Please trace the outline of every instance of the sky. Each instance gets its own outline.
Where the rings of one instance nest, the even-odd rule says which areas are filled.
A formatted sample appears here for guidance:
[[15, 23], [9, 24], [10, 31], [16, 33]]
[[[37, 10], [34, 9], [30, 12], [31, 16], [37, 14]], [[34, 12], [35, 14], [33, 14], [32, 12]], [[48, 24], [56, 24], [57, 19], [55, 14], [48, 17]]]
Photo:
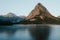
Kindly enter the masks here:
[[53, 16], [59, 16], [60, 14], [60, 0], [0, 0], [0, 15], [6, 15], [6, 14], [11, 12], [12, 13], [13, 13], [18, 16], [24, 16], [22, 15], [26, 16], [30, 14], [29, 13], [33, 10], [31, 9], [35, 9], [33, 8], [35, 7], [38, 2], [39, 4], [39, 2], [43, 4]]

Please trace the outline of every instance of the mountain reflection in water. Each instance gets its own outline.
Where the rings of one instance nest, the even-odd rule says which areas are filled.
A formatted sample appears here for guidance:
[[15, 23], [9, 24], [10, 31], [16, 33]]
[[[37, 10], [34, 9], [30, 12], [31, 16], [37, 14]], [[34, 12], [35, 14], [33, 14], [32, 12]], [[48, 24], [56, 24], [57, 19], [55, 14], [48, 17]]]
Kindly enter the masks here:
[[49, 36], [49, 32], [50, 28], [49, 26], [36, 26], [36, 28], [31, 28], [31, 30], [30, 30], [32, 35], [35, 39], [36, 40], [47, 40], [48, 36]]
[[[59, 26], [58, 27], [56, 26], [56, 27], [53, 27], [54, 25], [53, 26], [46, 26], [46, 25], [44, 26], [43, 25], [10, 25], [10, 26], [0, 26], [0, 40], [54, 40], [55, 39], [57, 40], [59, 34], [60, 35], [58, 32], [60, 31], [58, 30], [58, 32], [57, 32], [57, 29], [59, 29]], [[56, 36], [54, 36], [54, 33], [56, 33]], [[56, 28], [58, 28], [56, 29]], [[57, 32], [57, 33], [56, 32]], [[58, 33], [58, 34], [57, 34]], [[57, 36], [57, 37], [56, 37]], [[60, 36], [59, 36], [60, 37]], [[53, 37], [54, 37], [54, 38]], [[59, 39], [58, 40], [59, 40]]]

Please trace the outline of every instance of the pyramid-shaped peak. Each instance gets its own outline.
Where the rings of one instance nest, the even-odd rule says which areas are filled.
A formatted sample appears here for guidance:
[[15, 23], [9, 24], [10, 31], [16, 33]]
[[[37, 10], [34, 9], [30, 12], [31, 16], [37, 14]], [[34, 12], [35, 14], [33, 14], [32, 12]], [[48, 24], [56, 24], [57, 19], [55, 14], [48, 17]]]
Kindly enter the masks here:
[[39, 5], [43, 5], [40, 3], [36, 4]]
[[40, 3], [38, 3], [35, 7], [30, 13], [27, 17], [27, 19], [32, 19], [38, 16], [38, 17], [43, 19], [47, 17], [52, 18], [53, 17], [49, 12], [46, 7], [45, 7]]
[[48, 10], [40, 3], [39, 3], [34, 7], [42, 10]]

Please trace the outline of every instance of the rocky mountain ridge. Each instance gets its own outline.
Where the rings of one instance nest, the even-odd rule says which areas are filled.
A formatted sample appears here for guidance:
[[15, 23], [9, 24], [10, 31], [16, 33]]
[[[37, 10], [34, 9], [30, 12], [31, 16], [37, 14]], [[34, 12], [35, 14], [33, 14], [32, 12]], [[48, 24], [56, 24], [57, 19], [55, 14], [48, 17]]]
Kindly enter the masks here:
[[22, 23], [29, 24], [60, 24], [60, 22], [58, 18], [53, 16], [54, 15], [50, 15], [52, 14], [46, 9], [48, 8], [46, 8], [40, 3], [38, 3], [28, 16], [27, 15], [26, 20], [22, 21]]
[[60, 18], [56, 17], [52, 15], [51, 14], [47, 9], [48, 8], [46, 8], [40, 3], [38, 3], [32, 11], [31, 11], [27, 17], [23, 16], [16, 16], [16, 15], [12, 13], [8, 13], [7, 15], [1, 16], [0, 17], [0, 23], [1, 21], [0, 25], [2, 23], [7, 23], [7, 24], [11, 23], [15, 24], [13, 23], [20, 24], [60, 24]]
[[7, 13], [9, 14], [3, 15], [1, 16], [0, 14], [0, 22], [1, 26], [3, 24], [12, 24], [17, 23], [25, 19], [24, 17], [23, 19], [21, 15], [21, 17], [17, 16], [16, 15], [12, 13]]

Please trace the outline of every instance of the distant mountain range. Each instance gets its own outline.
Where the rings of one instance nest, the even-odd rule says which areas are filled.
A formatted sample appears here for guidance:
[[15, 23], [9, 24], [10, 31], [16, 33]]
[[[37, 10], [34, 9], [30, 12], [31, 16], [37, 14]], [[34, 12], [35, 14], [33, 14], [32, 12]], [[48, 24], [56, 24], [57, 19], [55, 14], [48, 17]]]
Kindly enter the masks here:
[[7, 13], [9, 14], [4, 15], [4, 17], [18, 17], [16, 15], [12, 13]]
[[10, 24], [11, 23], [12, 24], [17, 23], [25, 19], [25, 17], [23, 16], [20, 17], [15, 15], [16, 14], [10, 13], [7, 14], [2, 16], [0, 16], [0, 24], [5, 24], [3, 23], [7, 24], [6, 23]]
[[4, 22], [8, 24], [11, 23], [15, 24], [14, 23], [18, 24], [16, 23], [21, 24], [60, 24], [60, 16], [56, 17], [55, 17], [52, 15], [51, 14], [47, 9], [48, 8], [46, 8], [40, 3], [38, 3], [35, 7], [30, 13], [27, 17], [23, 16], [16, 16], [15, 14], [11, 13], [9, 13], [3, 16], [0, 16], [0, 23], [1, 21], [0, 25], [2, 23], [3, 25]]

